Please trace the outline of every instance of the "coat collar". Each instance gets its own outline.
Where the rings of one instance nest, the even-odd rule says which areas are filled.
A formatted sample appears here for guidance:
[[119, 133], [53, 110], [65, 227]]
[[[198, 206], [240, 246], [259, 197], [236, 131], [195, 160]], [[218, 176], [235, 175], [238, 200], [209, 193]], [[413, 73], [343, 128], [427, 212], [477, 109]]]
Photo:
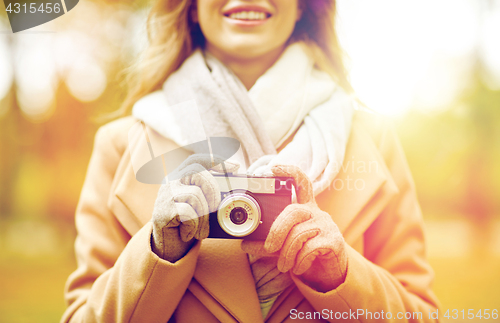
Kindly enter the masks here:
[[[331, 187], [316, 197], [319, 207], [328, 212], [341, 230], [347, 243], [352, 245], [359, 240], [367, 229], [398, 191], [397, 187], [376, 144], [360, 122], [354, 122], [346, 151], [344, 163]], [[194, 277], [198, 283], [237, 320], [245, 322], [261, 321], [260, 309], [247, 256], [240, 248], [240, 240], [225, 240], [205, 239], [202, 244]], [[137, 181], [130, 163], [130, 154], [126, 151], [117, 171], [113, 188], [115, 193], [110, 196], [109, 206], [130, 235], [134, 235], [146, 222], [150, 221], [159, 185], [144, 184]], [[236, 302], [245, 302], [247, 306], [227, 306]]]

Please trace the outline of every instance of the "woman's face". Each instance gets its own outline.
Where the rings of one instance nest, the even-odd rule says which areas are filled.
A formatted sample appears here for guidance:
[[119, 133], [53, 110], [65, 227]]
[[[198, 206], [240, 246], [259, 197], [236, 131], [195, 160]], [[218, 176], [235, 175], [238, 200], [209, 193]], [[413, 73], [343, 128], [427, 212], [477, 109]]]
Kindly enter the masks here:
[[193, 13], [195, 21], [199, 23], [201, 29], [206, 39], [206, 46], [209, 51], [235, 59], [254, 59], [282, 48], [294, 30], [295, 24], [300, 18], [301, 12], [298, 5], [298, 0], [196, 0], [197, 7]]

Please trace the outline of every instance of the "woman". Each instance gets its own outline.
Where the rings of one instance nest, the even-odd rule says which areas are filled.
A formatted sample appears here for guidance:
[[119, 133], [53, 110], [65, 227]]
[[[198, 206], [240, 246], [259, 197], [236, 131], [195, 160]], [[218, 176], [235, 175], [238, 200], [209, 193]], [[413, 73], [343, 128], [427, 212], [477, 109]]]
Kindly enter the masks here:
[[[149, 20], [150, 44], [131, 79], [134, 83], [121, 112], [128, 114], [133, 104], [133, 115], [112, 122], [99, 130], [76, 215], [78, 269], [67, 279], [66, 296], [69, 305], [62, 322], [261, 322], [281, 322], [295, 319], [361, 321], [430, 321], [438, 303], [431, 290], [432, 271], [425, 259], [421, 216], [409, 170], [395, 134], [380, 117], [359, 109], [355, 110], [334, 29], [335, 2], [331, 0], [300, 1], [296, 0], [159, 0], [153, 8]], [[284, 209], [273, 224], [265, 241], [206, 239], [210, 230], [207, 214], [216, 210], [220, 200], [220, 189], [209, 170], [293, 177], [297, 185], [297, 201]], [[232, 156], [228, 161], [196, 153], [185, 160], [161, 186], [138, 182], [141, 168], [150, 163], [141, 151], [152, 158], [186, 145], [195, 153], [222, 152]], [[211, 140], [216, 137], [236, 138], [241, 145], [235, 155]]]

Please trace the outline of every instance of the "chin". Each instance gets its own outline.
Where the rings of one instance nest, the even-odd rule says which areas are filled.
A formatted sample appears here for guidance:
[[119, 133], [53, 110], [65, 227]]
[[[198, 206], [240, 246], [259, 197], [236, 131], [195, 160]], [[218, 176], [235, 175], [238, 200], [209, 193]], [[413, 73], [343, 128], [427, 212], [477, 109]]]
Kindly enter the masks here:
[[233, 57], [241, 59], [251, 59], [260, 57], [266, 54], [269, 51], [264, 51], [255, 49], [255, 47], [242, 46], [232, 50], [231, 53]]
[[226, 47], [226, 52], [231, 54], [231, 56], [243, 59], [250, 59], [259, 57], [271, 52], [275, 50], [281, 46], [275, 46], [277, 45], [272, 46], [267, 43], [263, 43], [262, 41], [245, 41], [241, 42], [235, 42], [231, 43], [231, 46]]

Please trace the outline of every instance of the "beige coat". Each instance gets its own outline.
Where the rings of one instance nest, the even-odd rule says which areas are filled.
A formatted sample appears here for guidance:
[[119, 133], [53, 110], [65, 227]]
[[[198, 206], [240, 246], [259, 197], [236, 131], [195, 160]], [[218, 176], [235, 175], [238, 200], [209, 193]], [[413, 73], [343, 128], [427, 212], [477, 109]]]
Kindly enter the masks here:
[[[62, 322], [167, 322], [171, 318], [178, 322], [263, 322], [252, 275], [246, 255], [240, 248], [241, 240], [218, 240], [206, 239], [196, 245], [184, 258], [173, 264], [158, 258], [151, 250], [150, 241], [152, 226], [150, 220], [159, 185], [142, 184], [136, 180], [131, 166], [127, 135], [129, 128], [137, 121], [130, 116], [107, 124], [98, 131], [87, 175], [76, 214], [77, 237], [75, 245], [79, 268], [68, 278], [65, 295], [69, 306], [63, 316]], [[343, 166], [332, 186], [317, 197], [319, 206], [330, 214], [342, 232], [348, 245], [348, 271], [346, 281], [335, 290], [327, 293], [317, 292], [293, 276], [295, 284], [280, 295], [267, 316], [266, 322], [287, 322], [319, 312], [331, 322], [343, 315], [342, 321], [370, 322], [370, 316], [361, 315], [354, 320], [353, 312], [370, 311], [374, 317], [390, 312], [393, 318], [409, 312], [421, 312], [421, 321], [429, 321], [429, 312], [435, 309], [437, 301], [431, 290], [433, 272], [425, 258], [423, 222], [410, 172], [401, 147], [393, 130], [382, 118], [367, 112], [356, 112]], [[317, 313], [313, 322], [321, 321]]]

